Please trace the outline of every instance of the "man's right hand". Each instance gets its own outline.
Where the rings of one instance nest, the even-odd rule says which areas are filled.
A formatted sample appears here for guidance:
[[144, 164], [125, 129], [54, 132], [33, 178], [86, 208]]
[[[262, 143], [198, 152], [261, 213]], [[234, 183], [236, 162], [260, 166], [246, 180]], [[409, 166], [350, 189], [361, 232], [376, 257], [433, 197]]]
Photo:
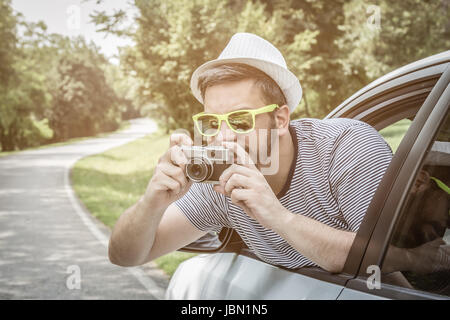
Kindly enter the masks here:
[[170, 147], [166, 153], [160, 158], [154, 172], [153, 176], [148, 185], [144, 197], [155, 209], [165, 209], [173, 202], [182, 197], [189, 189], [192, 183], [185, 175], [185, 166], [188, 161], [180, 146], [191, 146], [193, 143], [190, 137], [185, 134], [176, 133], [171, 135], [170, 140]]
[[436, 240], [430, 241], [419, 246], [411, 249], [407, 249], [409, 253], [410, 257], [410, 267], [407, 271], [412, 271], [418, 274], [426, 274], [450, 269], [450, 245], [447, 245], [445, 241], [441, 238], [437, 238]]
[[122, 266], [134, 266], [143, 264], [167, 253], [171, 252], [191, 243], [206, 233], [198, 229], [192, 225], [187, 218], [173, 202], [183, 196], [189, 189], [192, 183], [185, 176], [185, 167], [187, 160], [181, 149], [181, 145], [192, 145], [192, 140], [185, 134], [173, 134], [170, 139], [170, 148], [160, 159], [143, 197], [136, 203], [121, 214], [113, 229], [109, 244], [109, 258], [112, 263]]

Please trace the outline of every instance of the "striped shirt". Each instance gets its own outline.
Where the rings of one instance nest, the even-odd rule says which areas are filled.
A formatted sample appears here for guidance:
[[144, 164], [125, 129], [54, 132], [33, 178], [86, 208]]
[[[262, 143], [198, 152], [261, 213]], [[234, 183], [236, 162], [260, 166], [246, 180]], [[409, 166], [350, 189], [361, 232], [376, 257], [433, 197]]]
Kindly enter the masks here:
[[[376, 189], [392, 157], [392, 151], [380, 134], [372, 126], [360, 121], [342, 118], [321, 120], [304, 118], [290, 122], [290, 130], [295, 148], [295, 155], [286, 184], [277, 197], [281, 204], [292, 213], [303, 215], [337, 229], [355, 232], [358, 230]], [[247, 215], [240, 207], [232, 203], [230, 198], [215, 192], [210, 184], [192, 184], [190, 189], [176, 204], [194, 226], [203, 231], [220, 231], [222, 227], [234, 228], [248, 247], [262, 260], [271, 264], [292, 268], [317, 265], [302, 255], [275, 232], [265, 228], [255, 220]]]

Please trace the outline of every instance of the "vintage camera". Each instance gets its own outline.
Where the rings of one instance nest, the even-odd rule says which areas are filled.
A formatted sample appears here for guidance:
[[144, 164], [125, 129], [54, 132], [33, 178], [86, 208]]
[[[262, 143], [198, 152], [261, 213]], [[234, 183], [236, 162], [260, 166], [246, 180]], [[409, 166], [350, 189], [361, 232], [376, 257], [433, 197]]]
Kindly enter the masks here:
[[217, 184], [220, 176], [226, 168], [228, 168], [232, 163], [232, 154], [230, 150], [220, 146], [208, 146], [204, 147], [200, 146], [193, 146], [189, 147], [183, 146], [182, 150], [188, 159], [188, 163], [185, 168], [185, 172], [187, 177], [194, 182], [199, 182]]

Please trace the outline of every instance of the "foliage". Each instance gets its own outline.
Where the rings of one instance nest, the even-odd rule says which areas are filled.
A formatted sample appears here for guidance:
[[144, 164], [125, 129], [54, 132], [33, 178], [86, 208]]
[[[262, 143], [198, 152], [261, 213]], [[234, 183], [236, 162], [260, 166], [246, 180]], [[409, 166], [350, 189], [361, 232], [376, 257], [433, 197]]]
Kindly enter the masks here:
[[[191, 129], [190, 116], [203, 108], [190, 94], [189, 79], [195, 68], [207, 61], [216, 58], [234, 33], [243, 31], [256, 33], [270, 41], [279, 48], [287, 60], [288, 66], [300, 79], [304, 93], [302, 102], [292, 117], [322, 117], [357, 90], [381, 75], [405, 64], [445, 50], [449, 47], [449, 0], [431, 1], [409, 0], [402, 1], [374, 0], [327, 1], [323, 0], [262, 0], [258, 1], [180, 0], [175, 1], [159, 0], [134, 0], [139, 13], [135, 20], [137, 26], [132, 30], [120, 27], [126, 14], [119, 11], [109, 16], [103, 12], [93, 17], [100, 30], [134, 38], [136, 45], [123, 52], [122, 60], [131, 72], [138, 78], [140, 83], [139, 96], [144, 111], [160, 121], [169, 130], [180, 127]], [[372, 14], [369, 9], [375, 5], [381, 12], [381, 28], [374, 30], [368, 22]]]
[[102, 132], [116, 129], [122, 119], [122, 112], [136, 115], [136, 106], [123, 96], [116, 94], [116, 90], [125, 95], [127, 83], [122, 75], [117, 79], [112, 75], [105, 76], [109, 63], [99, 52], [96, 46], [80, 37], [70, 38], [55, 34], [48, 34], [46, 25], [42, 22], [32, 23], [27, 22], [20, 13], [13, 12], [10, 0], [0, 0], [0, 40], [2, 44], [0, 51], [0, 150], [7, 151], [25, 148], [76, 137], [92, 135]]
[[20, 50], [17, 32], [17, 27], [20, 17], [15, 16], [12, 11], [9, 0], [0, 0], [0, 40], [2, 44], [0, 51], [0, 142], [2, 149], [7, 151], [14, 150], [16, 146], [22, 148], [41, 143], [46, 137], [41, 135], [38, 126], [42, 127], [45, 123], [36, 122], [36, 118], [43, 110], [48, 103], [49, 97], [45, 91], [44, 79], [41, 74], [33, 70], [33, 61], [26, 59], [26, 53]]
[[205, 61], [214, 58], [219, 54], [223, 44], [231, 33], [229, 29], [229, 17], [225, 2], [218, 2], [207, 0], [183, 0], [175, 2], [161, 1], [136, 1], [136, 5], [142, 13], [138, 19], [139, 27], [135, 35], [136, 47], [131, 49], [124, 53], [125, 60], [142, 82], [139, 91], [142, 103], [150, 116], [161, 120], [162, 124], [169, 130], [180, 127], [191, 128], [191, 114], [200, 110], [201, 106], [190, 93], [189, 86], [190, 76], [196, 67]]
[[46, 138], [40, 135], [41, 130], [37, 130], [34, 114], [38, 114], [43, 110], [40, 108], [48, 103], [48, 97], [43, 89], [43, 82], [41, 77], [37, 74], [31, 71], [25, 70], [20, 70], [23, 72], [17, 72], [15, 80], [7, 87], [3, 87], [0, 93], [0, 139], [3, 150], [8, 151], [14, 150], [15, 147], [22, 148], [38, 145]]
[[[151, 116], [168, 131], [178, 128], [192, 130], [191, 115], [202, 110], [201, 104], [191, 95], [189, 82], [192, 72], [203, 63], [216, 58], [235, 32], [253, 32], [272, 42], [283, 54], [289, 67], [299, 78], [304, 92], [302, 101], [291, 117], [322, 117], [359, 89], [383, 74], [408, 63], [447, 50], [450, 46], [449, 0], [424, 1], [418, 0], [390, 1], [386, 0], [302, 0], [228, 0], [133, 0], [137, 13], [132, 24], [126, 25], [127, 12], [119, 10], [111, 14], [99, 10], [91, 16], [99, 32], [109, 32], [132, 39], [135, 45], [121, 49], [119, 66], [111, 65], [99, 52], [97, 47], [81, 38], [69, 38], [47, 32], [45, 23], [27, 23], [21, 15], [12, 12], [10, 0], [0, 0], [0, 142], [2, 150], [11, 150], [78, 136], [84, 136], [115, 128], [121, 120], [143, 115]], [[374, 5], [380, 14], [380, 28], [371, 28], [370, 21]]]
[[130, 75], [124, 68], [119, 65], [107, 64], [104, 68], [105, 77], [108, 85], [113, 89], [117, 96], [119, 105], [119, 110], [122, 120], [127, 120], [141, 117], [139, 105], [139, 97], [138, 93], [139, 83], [138, 79]]
[[10, 0], [0, 0], [0, 38], [2, 41], [0, 48], [0, 85], [3, 86], [7, 85], [9, 82], [11, 77], [13, 77], [13, 70], [12, 66], [14, 59], [14, 55], [16, 51], [15, 45], [17, 40], [16, 35], [16, 19], [12, 13], [12, 9], [10, 5]]
[[[401, 1], [393, 1], [351, 0], [344, 5], [345, 23], [339, 27], [343, 32], [343, 36], [338, 39], [338, 47], [341, 54], [340, 60], [344, 68], [346, 78], [358, 77], [365, 78], [364, 83], [374, 79], [394, 69], [423, 58], [447, 50], [450, 46], [450, 22], [449, 18], [450, 6], [450, 1], [446, 0], [436, 1], [407, 0]], [[379, 28], [370, 28], [367, 23], [369, 14], [361, 15], [361, 13], [367, 12], [371, 5], [377, 5], [380, 11]]]
[[54, 93], [54, 108], [51, 115], [50, 124], [55, 133], [54, 141], [59, 141], [68, 139], [74, 137], [87, 136], [91, 136], [103, 131], [112, 131], [118, 128], [119, 120], [117, 110], [117, 98], [114, 92], [107, 84], [103, 72], [98, 67], [91, 65], [90, 67], [78, 59], [62, 59], [59, 64], [58, 68], [60, 77], [60, 83]]

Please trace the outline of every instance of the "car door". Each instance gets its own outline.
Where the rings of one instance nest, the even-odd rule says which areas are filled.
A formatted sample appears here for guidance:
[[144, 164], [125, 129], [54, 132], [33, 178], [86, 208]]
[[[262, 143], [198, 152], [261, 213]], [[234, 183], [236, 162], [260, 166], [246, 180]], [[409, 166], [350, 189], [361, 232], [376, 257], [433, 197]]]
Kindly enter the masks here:
[[345, 288], [338, 299], [448, 299], [450, 294], [450, 261], [446, 250], [440, 245], [449, 245], [449, 198], [448, 189], [450, 173], [450, 133], [448, 113], [450, 101], [450, 69], [448, 61], [440, 65], [442, 73], [419, 111], [402, 141], [373, 199], [353, 245], [344, 270], [358, 274], [355, 278], [348, 281]]

